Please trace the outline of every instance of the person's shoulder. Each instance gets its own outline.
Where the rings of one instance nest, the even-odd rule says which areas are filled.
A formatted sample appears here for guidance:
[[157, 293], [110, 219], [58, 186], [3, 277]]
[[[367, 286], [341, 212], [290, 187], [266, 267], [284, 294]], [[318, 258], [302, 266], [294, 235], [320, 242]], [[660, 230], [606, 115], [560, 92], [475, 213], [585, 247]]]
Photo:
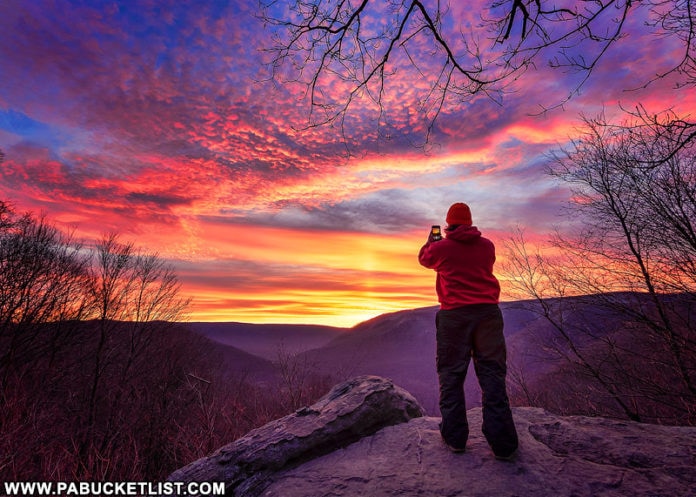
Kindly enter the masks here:
[[432, 251], [437, 251], [435, 252], [442, 250], [448, 246], [453, 241], [446, 239], [448, 238], [442, 238], [441, 240], [435, 241], [429, 244], [428, 248]]
[[482, 245], [488, 246], [492, 248], [496, 248], [494, 242], [490, 239], [483, 235], [482, 235], [478, 238], [477, 242]]
[[442, 238], [444, 239], [430, 243], [428, 247], [428, 253], [437, 258], [445, 258], [454, 252], [459, 244], [455, 241], [447, 238]]

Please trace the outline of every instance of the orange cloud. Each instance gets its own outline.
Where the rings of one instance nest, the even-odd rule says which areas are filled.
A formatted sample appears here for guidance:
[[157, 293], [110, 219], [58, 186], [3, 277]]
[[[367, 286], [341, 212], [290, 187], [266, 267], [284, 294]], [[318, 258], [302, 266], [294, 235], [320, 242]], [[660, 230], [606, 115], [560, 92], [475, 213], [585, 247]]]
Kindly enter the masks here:
[[[0, 147], [7, 157], [0, 170], [0, 195], [23, 209], [45, 212], [55, 222], [91, 242], [110, 231], [172, 262], [180, 274], [186, 295], [193, 298], [192, 318], [349, 324], [385, 311], [435, 304], [433, 273], [420, 267], [415, 256], [431, 223], [441, 223], [450, 202], [469, 201], [478, 225], [500, 242], [515, 223], [525, 224], [533, 234], [549, 229], [570, 192], [552, 183], [543, 173], [548, 152], [574, 135], [579, 114], [613, 113], [619, 103], [629, 108], [642, 101], [652, 113], [671, 107], [681, 114], [694, 114], [696, 92], [674, 91], [670, 77], [633, 92], [622, 91], [675, 58], [674, 41], [635, 37], [611, 49], [589, 83], [566, 105], [537, 116], [543, 107], [563, 103], [578, 75], [532, 67], [497, 103], [482, 95], [469, 101], [449, 100], [443, 108], [426, 148], [420, 148], [427, 121], [422, 105], [430, 80], [396, 57], [384, 98], [385, 116], [366, 94], [355, 105], [343, 126], [301, 129], [309, 123], [301, 85], [272, 86], [264, 80], [263, 54], [249, 48], [267, 46], [269, 34], [254, 15], [255, 2], [206, 3], [195, 9], [174, 2], [166, 12], [148, 2], [132, 7], [65, 2], [60, 9], [49, 3], [14, 2], [0, 36], [3, 74], [0, 83]], [[453, 40], [461, 40], [459, 32], [477, 28], [479, 8], [463, 3], [451, 6], [452, 16], [441, 19]], [[339, 100], [349, 90], [344, 81], [324, 88], [327, 101]], [[442, 61], [422, 51], [421, 68]], [[416, 56], [424, 39], [413, 38], [409, 47]], [[364, 29], [378, 29], [387, 21], [381, 17]]]

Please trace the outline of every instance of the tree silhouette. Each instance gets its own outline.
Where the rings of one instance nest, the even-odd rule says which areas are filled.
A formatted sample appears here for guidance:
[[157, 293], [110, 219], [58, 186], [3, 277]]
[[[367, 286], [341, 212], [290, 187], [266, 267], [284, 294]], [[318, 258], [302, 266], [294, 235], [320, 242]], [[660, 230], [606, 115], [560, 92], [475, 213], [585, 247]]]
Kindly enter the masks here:
[[[330, 124], [339, 126], [345, 135], [347, 115], [356, 108], [372, 110], [380, 126], [388, 124], [387, 108], [390, 98], [407, 96], [409, 107], [417, 109], [425, 124], [426, 140], [439, 114], [449, 105], [456, 106], [478, 95], [485, 95], [498, 101], [508, 87], [531, 67], [546, 64], [558, 69], [577, 72], [580, 76], [568, 91], [566, 99], [572, 98], [591, 76], [600, 61], [614, 45], [626, 38], [628, 20], [643, 21], [642, 29], [658, 37], [675, 39], [681, 47], [668, 67], [653, 77], [658, 79], [674, 73], [680, 85], [694, 85], [696, 78], [694, 22], [696, 12], [691, 2], [652, 0], [643, 1], [603, 0], [561, 3], [539, 0], [494, 0], [480, 14], [469, 19], [457, 19], [448, 2], [417, 0], [296, 0], [292, 2], [261, 0], [261, 18], [272, 28], [273, 42], [266, 50], [270, 55], [271, 78], [283, 84], [301, 83], [310, 107], [307, 128]], [[564, 102], [545, 102], [546, 106], [560, 105]], [[397, 99], [396, 107], [404, 102]]]
[[[576, 228], [573, 233], [558, 233], [552, 238], [553, 254], [530, 252], [522, 236], [514, 237], [509, 244], [508, 271], [523, 296], [534, 300], [561, 340], [563, 356], [619, 408], [620, 413], [632, 419], [688, 424], [696, 424], [696, 327], [693, 321], [696, 311], [696, 142], [684, 143], [684, 122], [671, 112], [650, 116], [641, 109], [619, 124], [609, 122], [602, 116], [585, 120], [585, 131], [568, 149], [556, 154], [550, 173], [574, 190], [569, 210]], [[569, 307], [576, 301], [588, 308], [587, 299], [592, 301], [592, 308], [604, 310], [603, 318]], [[557, 298], [569, 295], [591, 295], [585, 300]]]

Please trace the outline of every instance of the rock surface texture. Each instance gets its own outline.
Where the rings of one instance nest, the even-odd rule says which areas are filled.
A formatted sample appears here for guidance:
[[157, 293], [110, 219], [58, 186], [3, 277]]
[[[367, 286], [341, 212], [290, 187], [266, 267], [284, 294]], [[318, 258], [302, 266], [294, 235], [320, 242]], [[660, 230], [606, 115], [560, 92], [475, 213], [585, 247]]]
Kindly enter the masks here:
[[410, 395], [386, 380], [374, 377], [362, 377], [338, 386], [315, 405], [258, 429], [214, 454], [174, 473], [170, 481], [226, 481], [229, 495], [277, 497], [380, 496], [553, 497], [696, 497], [696, 427], [668, 427], [599, 418], [557, 416], [537, 408], [515, 408], [513, 412], [520, 439], [520, 448], [513, 462], [496, 461], [481, 432], [481, 409], [469, 410], [471, 433], [466, 453], [454, 454], [443, 446], [438, 429], [439, 418], [421, 416], [421, 411]]
[[442, 445], [438, 428], [439, 418], [425, 417], [385, 429], [348, 447], [276, 475], [275, 482], [261, 495], [265, 497], [380, 496], [473, 497], [608, 497], [619, 496], [642, 497], [696, 497], [696, 428], [664, 427], [597, 418], [556, 416], [536, 408], [515, 408], [513, 413], [520, 438], [520, 448], [514, 462], [503, 462], [495, 459], [480, 431], [481, 409], [477, 408], [468, 412], [472, 433], [465, 453], [453, 454]]
[[375, 433], [385, 427], [405, 422], [413, 418], [423, 416], [423, 409], [411, 395], [388, 380], [373, 376], [361, 376], [338, 385], [316, 403], [250, 432], [239, 440], [223, 447], [211, 456], [200, 459], [178, 470], [168, 477], [168, 481], [191, 482], [225, 482], [228, 495], [249, 497], [259, 495], [272, 480], [273, 475], [283, 468], [293, 467], [303, 462], [338, 449]]

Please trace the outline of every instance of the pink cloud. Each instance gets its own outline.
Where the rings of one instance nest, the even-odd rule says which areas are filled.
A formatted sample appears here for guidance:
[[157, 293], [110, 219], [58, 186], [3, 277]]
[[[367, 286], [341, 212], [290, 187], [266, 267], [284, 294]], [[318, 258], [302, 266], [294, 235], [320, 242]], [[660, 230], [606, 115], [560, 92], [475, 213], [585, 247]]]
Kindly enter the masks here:
[[[418, 149], [426, 122], [414, 102], [423, 97], [427, 81], [398, 58], [395, 83], [386, 94], [388, 123], [377, 133], [375, 105], [364, 99], [350, 115], [345, 127], [300, 129], [308, 122], [300, 86], [274, 87], [265, 81], [258, 47], [266, 46], [269, 34], [252, 15], [256, 2], [233, 2], [219, 9], [212, 3], [192, 7], [175, 2], [115, 3], [105, 7], [87, 3], [76, 5], [6, 1], [0, 21], [0, 49], [3, 77], [0, 81], [0, 147], [8, 156], [0, 171], [0, 195], [30, 210], [43, 210], [63, 226], [78, 226], [80, 235], [92, 239], [107, 231], [117, 231], [176, 262], [189, 295], [196, 295], [199, 316], [236, 316], [251, 319], [317, 319], [321, 316], [352, 315], [433, 304], [432, 274], [419, 268], [414, 257], [424, 236], [420, 228], [441, 220], [450, 201], [471, 201], [483, 226], [500, 242], [511, 223], [527, 223], [534, 237], [551, 225], [568, 192], [551, 185], [544, 173], [545, 153], [572, 137], [579, 112], [591, 115], [620, 103], [645, 102], [652, 110], [671, 103], [687, 114], [696, 108], [694, 92], [673, 92], [671, 80], [662, 80], [642, 91], [627, 93], [622, 90], [657, 70], [652, 62], [674, 57], [674, 45], [633, 35], [612, 49], [579, 96], [541, 116], [531, 116], [544, 106], [562, 102], [576, 76], [541, 67], [526, 74], [498, 104], [485, 97], [447, 103], [433, 131], [431, 147]], [[475, 5], [451, 5], [453, 16], [475, 26]], [[27, 127], [2, 123], [2, 115], [24, 115]], [[337, 81], [327, 98], [336, 99], [348, 88]], [[352, 140], [353, 158], [346, 158], [342, 130]], [[438, 61], [420, 52], [422, 68]]]

